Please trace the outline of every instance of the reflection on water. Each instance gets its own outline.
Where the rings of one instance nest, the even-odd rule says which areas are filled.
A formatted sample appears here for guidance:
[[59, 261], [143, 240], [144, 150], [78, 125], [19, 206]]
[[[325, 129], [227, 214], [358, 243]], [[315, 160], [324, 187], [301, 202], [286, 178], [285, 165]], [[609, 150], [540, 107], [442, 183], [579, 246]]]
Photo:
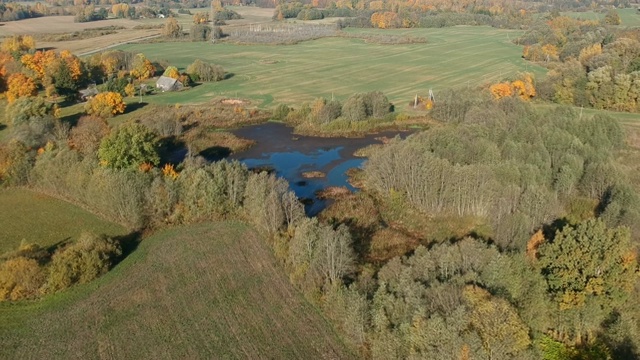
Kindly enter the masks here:
[[[348, 182], [346, 173], [348, 169], [361, 166], [366, 159], [354, 157], [353, 153], [358, 149], [374, 143], [381, 143], [376, 138], [383, 136], [392, 137], [398, 134], [397, 132], [388, 132], [355, 139], [339, 138], [327, 138], [300, 136], [292, 134], [292, 128], [275, 122], [243, 128], [233, 131], [234, 135], [257, 141], [256, 145], [245, 151], [231, 155], [228, 159], [236, 159], [244, 163], [250, 168], [258, 168], [263, 167], [273, 169], [277, 176], [285, 178], [289, 183], [291, 188], [299, 198], [313, 200], [308, 202], [305, 208], [308, 215], [314, 216], [327, 206], [326, 201], [318, 199], [315, 195], [317, 191], [333, 186], [345, 186], [351, 190], [355, 190]], [[326, 177], [308, 179], [304, 178], [302, 174], [311, 171], [319, 171], [325, 173]]]

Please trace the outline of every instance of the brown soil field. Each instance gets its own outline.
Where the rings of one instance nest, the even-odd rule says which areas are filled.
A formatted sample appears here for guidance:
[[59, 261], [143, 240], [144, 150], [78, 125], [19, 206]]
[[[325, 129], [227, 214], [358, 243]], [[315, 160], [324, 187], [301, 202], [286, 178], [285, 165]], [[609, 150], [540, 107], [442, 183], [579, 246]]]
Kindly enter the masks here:
[[140, 24], [140, 22], [126, 19], [112, 19], [99, 21], [80, 23], [74, 23], [74, 16], [49, 16], [47, 17], [34, 18], [17, 21], [4, 22], [0, 29], [0, 36], [9, 36], [17, 34], [57, 33], [62, 33], [109, 26], [121, 26], [129, 29]]

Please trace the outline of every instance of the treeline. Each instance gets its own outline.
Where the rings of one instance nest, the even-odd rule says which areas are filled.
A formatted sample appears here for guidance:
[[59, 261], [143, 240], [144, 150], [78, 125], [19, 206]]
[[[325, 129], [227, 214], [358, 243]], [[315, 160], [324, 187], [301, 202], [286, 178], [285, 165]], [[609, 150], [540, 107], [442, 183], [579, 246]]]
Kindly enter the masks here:
[[517, 40], [518, 44], [524, 45], [523, 57], [528, 60], [541, 63], [550, 69], [547, 78], [537, 84], [538, 96], [557, 103], [611, 110], [636, 112], [640, 110], [640, 32], [636, 29], [619, 29], [609, 26], [619, 22], [616, 12], [612, 11], [601, 21], [593, 21], [574, 19], [564, 16], [554, 16], [538, 21], [521, 37]]
[[0, 21], [13, 21], [44, 16], [49, 15], [48, 7], [41, 3], [37, 3], [33, 6], [29, 5], [25, 5], [13, 2], [7, 3], [0, 3]]

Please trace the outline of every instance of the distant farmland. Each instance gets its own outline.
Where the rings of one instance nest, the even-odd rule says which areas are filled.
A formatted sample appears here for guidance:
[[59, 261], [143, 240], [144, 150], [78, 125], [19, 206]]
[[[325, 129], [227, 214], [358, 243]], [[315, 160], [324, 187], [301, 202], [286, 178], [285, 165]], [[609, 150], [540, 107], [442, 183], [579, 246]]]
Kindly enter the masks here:
[[240, 223], [215, 223], [171, 229], [143, 240], [139, 248], [108, 274], [90, 284], [77, 287], [40, 301], [15, 304], [0, 304], [0, 359], [34, 358], [88, 359], [99, 358], [130, 359], [217, 359], [226, 358], [313, 359], [324, 358], [331, 359], [352, 357], [317, 310], [310, 306], [290, 284], [263, 239], [247, 226]]
[[350, 33], [379, 33], [427, 37], [428, 44], [381, 45], [365, 43], [362, 39], [344, 38], [327, 38], [290, 45], [239, 45], [180, 42], [125, 45], [119, 48], [133, 52], [141, 52], [153, 59], [164, 59], [184, 70], [196, 58], [223, 66], [233, 77], [222, 82], [202, 85], [188, 91], [148, 97], [147, 101], [165, 103], [203, 103], [215, 96], [245, 97], [257, 100], [264, 107], [283, 102], [293, 104], [323, 96], [344, 99], [353, 93], [377, 90], [383, 91], [396, 104], [408, 102], [417, 94], [425, 95], [433, 88], [437, 98], [438, 91], [448, 88], [480, 85], [528, 70], [540, 75], [545, 74], [543, 69], [526, 62], [521, 57], [522, 47], [510, 43], [520, 32], [486, 27], [461, 27], [439, 29], [383, 30], [365, 30], [349, 29]]

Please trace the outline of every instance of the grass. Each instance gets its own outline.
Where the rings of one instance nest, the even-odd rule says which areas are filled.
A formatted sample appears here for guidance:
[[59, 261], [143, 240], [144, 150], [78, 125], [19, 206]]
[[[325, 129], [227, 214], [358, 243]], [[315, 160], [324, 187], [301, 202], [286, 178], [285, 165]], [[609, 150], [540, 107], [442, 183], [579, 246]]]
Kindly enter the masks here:
[[177, 228], [162, 232], [144, 240], [136, 251], [105, 276], [87, 285], [82, 285], [40, 301], [15, 304], [0, 304], [0, 358], [115, 358], [119, 359], [224, 358], [347, 358], [351, 357], [326, 321], [292, 287], [263, 239], [245, 224], [225, 222]]
[[115, 224], [105, 221], [82, 209], [63, 201], [59, 200], [24, 189], [13, 188], [0, 190], [0, 227], [2, 231], [0, 238], [0, 254], [8, 251], [15, 250], [23, 238], [30, 243], [36, 243], [42, 246], [49, 246], [77, 238], [84, 231], [89, 231], [99, 234], [105, 234], [114, 236], [126, 234], [125, 229]]
[[[621, 19], [621, 26], [626, 27], [636, 27], [640, 26], [640, 12], [634, 8], [629, 8], [625, 9], [616, 9]], [[599, 12], [588, 11], [586, 12], [563, 12], [562, 15], [564, 15], [575, 18], [579, 18], [587, 20], [601, 20], [606, 16], [606, 12], [601, 13]]]
[[359, 34], [384, 33], [428, 38], [428, 44], [383, 45], [366, 43], [362, 39], [344, 38], [326, 38], [288, 46], [215, 44], [182, 42], [123, 45], [119, 49], [143, 53], [151, 59], [164, 59], [184, 70], [196, 58], [223, 66], [233, 76], [221, 82], [204, 84], [184, 92], [162, 94], [147, 98], [149, 102], [166, 103], [203, 103], [217, 96], [249, 98], [258, 102], [261, 107], [270, 107], [279, 103], [295, 104], [322, 96], [344, 99], [356, 92], [381, 90], [396, 104], [408, 103], [417, 94], [425, 95], [433, 88], [437, 98], [438, 91], [448, 88], [477, 85], [497, 81], [522, 71], [531, 71], [539, 75], [545, 74], [544, 69], [524, 61], [521, 57], [522, 48], [509, 42], [520, 32], [484, 27], [455, 27], [440, 29], [379, 30], [367, 29], [349, 29], [350, 33]]

